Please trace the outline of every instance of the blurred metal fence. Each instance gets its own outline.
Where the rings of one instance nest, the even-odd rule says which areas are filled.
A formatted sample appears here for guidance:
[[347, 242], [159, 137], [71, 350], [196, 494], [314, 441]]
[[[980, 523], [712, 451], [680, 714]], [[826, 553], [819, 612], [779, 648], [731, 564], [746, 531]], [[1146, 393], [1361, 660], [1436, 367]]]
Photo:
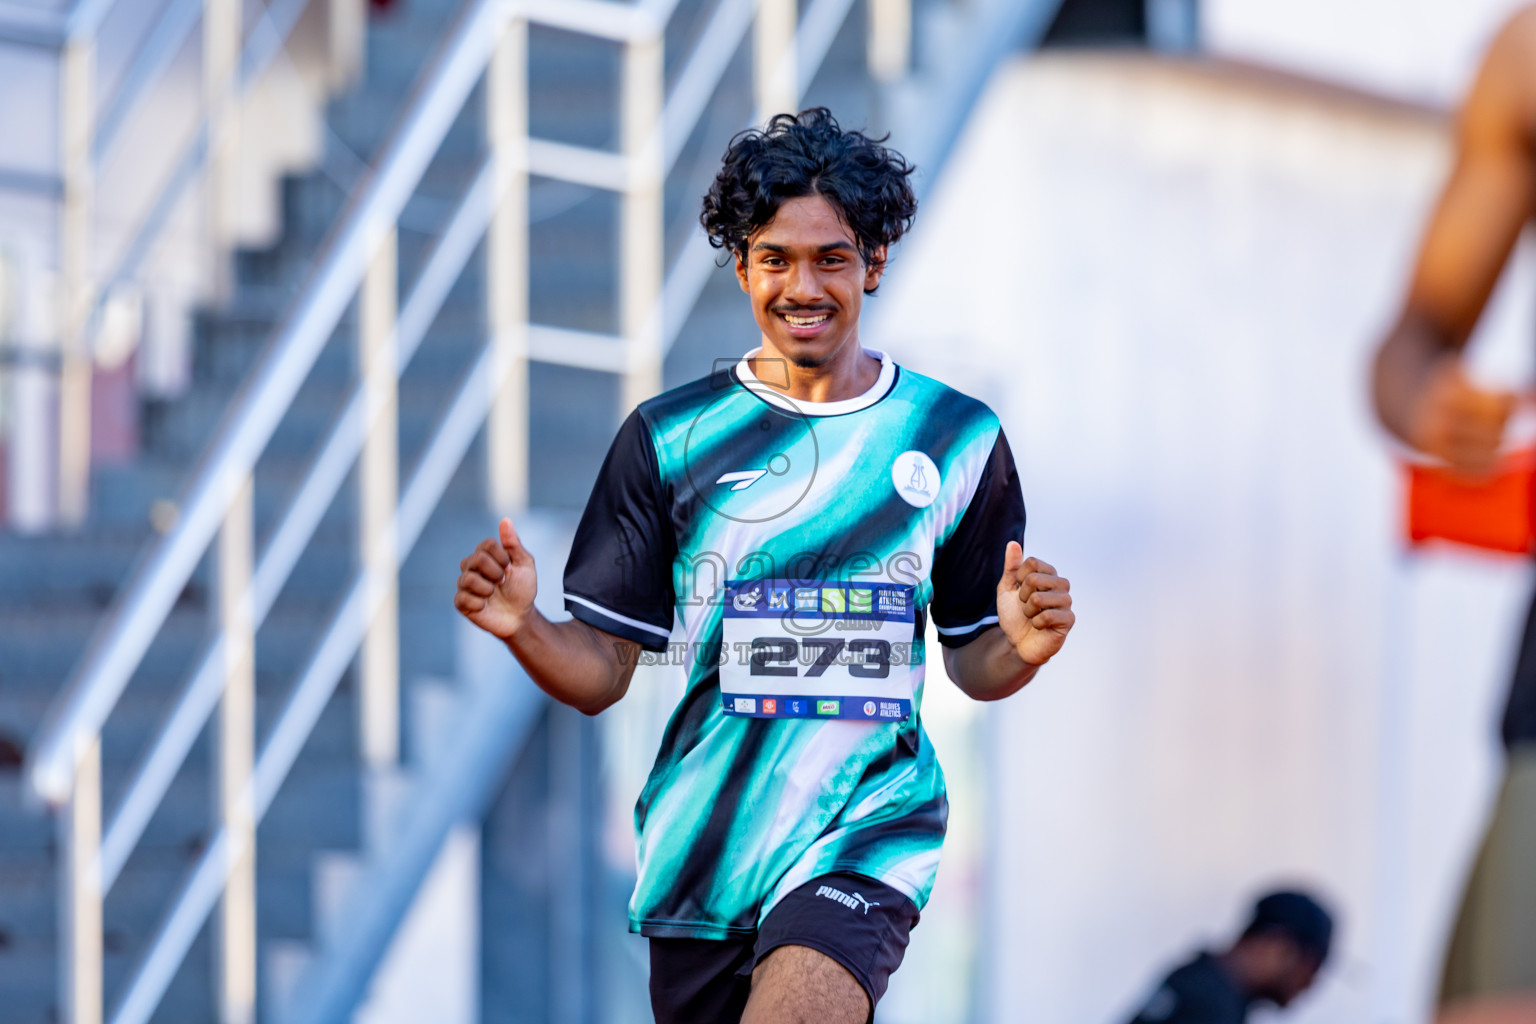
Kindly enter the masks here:
[[[182, 200], [196, 184], [204, 186], [206, 238], [215, 293], [227, 289], [239, 114], [244, 97], [277, 55], [311, 0], [276, 0], [264, 8], [246, 38], [241, 0], [170, 0], [157, 15], [109, 96], [98, 95], [97, 66], [103, 24], [120, 0], [81, 0], [59, 13], [0, 7], [0, 43], [57, 52], [57, 174], [0, 171], [0, 187], [50, 197], [57, 202], [55, 352], [58, 395], [53, 437], [35, 439], [54, 453], [54, 515], [62, 525], [79, 526], [88, 512], [91, 442], [91, 379], [104, 313], [112, 299], [138, 280]], [[131, 117], [142, 109], [184, 45], [201, 27], [201, 105], [194, 131], [185, 139], [154, 138], [151, 144], [175, 148], [170, 172], [154, 191], [145, 210], [114, 211], [135, 221], [122, 248], [102, 264], [95, 195], [102, 166], [122, 140]], [[333, 63], [348, 78], [359, 66], [366, 0], [326, 0]]]

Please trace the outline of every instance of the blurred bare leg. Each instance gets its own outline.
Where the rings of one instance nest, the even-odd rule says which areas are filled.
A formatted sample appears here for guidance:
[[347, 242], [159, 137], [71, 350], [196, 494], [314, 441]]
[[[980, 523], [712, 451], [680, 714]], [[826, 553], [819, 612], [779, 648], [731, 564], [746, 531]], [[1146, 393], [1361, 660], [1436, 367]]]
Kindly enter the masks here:
[[1436, 1019], [1436, 1024], [1536, 1024], [1536, 996], [1516, 996], [1486, 997], [1456, 1003], [1442, 1010]]
[[740, 1024], [865, 1024], [871, 1013], [869, 997], [854, 976], [834, 959], [808, 947], [789, 945], [773, 950], [753, 971], [751, 994]]

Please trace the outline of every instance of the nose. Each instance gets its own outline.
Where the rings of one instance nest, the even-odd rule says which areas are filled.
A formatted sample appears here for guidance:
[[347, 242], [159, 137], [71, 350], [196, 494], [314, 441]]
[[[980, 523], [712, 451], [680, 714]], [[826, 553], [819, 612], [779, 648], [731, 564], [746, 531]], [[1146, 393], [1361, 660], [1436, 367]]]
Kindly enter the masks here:
[[823, 292], [820, 286], [819, 276], [810, 262], [796, 261], [792, 264], [783, 297], [788, 301], [801, 305], [812, 305], [823, 299]]

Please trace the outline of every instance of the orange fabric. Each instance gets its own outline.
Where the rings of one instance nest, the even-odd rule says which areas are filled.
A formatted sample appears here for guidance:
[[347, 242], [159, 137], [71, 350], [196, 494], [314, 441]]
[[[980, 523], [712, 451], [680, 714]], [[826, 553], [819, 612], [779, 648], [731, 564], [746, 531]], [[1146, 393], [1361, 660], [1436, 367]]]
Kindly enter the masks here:
[[1440, 540], [1498, 552], [1527, 555], [1536, 549], [1536, 510], [1533, 506], [1533, 489], [1536, 485], [1536, 449], [1524, 449], [1507, 454], [1491, 477], [1475, 478], [1460, 476], [1438, 466], [1408, 463], [1408, 488], [1407, 532], [1411, 544]]

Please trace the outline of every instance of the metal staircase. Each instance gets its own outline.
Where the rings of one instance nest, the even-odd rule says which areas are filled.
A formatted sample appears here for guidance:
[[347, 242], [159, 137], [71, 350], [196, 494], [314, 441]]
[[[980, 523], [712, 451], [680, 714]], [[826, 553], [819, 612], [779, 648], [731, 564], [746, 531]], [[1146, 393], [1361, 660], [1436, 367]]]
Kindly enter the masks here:
[[[318, 248], [387, 135], [390, 125], [460, 4], [414, 0], [373, 21], [362, 82], [330, 106], [327, 166], [284, 183], [282, 238], [271, 250], [238, 252], [231, 302], [196, 317], [193, 390], [181, 398], [146, 403], [142, 456], [129, 465], [95, 466], [89, 518], [81, 533], [0, 539], [0, 732], [32, 747], [48, 708], [144, 549], [174, 513], [173, 501], [307, 275]], [[306, 940], [314, 933], [314, 861], [328, 852], [361, 848], [365, 779], [358, 773], [356, 692], [343, 680], [258, 831], [256, 921], [263, 946]], [[21, 777], [3, 773], [0, 786], [0, 1020], [22, 1024], [60, 1019], [58, 846], [51, 821], [28, 802]], [[212, 736], [203, 735], [171, 783], [103, 905], [104, 980], [108, 999], [121, 990], [207, 840], [217, 777], [210, 759]], [[210, 559], [192, 573], [101, 737], [102, 799], [109, 810], [119, 801], [138, 759], [151, 747], [174, 696], [204, 646], [218, 590]], [[291, 680], [354, 570], [355, 503], [342, 499], [330, 510], [257, 637], [254, 718], [258, 736], [276, 719]], [[348, 319], [339, 326], [256, 468], [256, 535], [268, 535], [355, 374]], [[443, 613], [437, 568], [452, 552], [429, 543], [401, 576], [401, 616], [414, 639], [401, 658], [406, 677], [452, 674], [451, 615]], [[402, 220], [401, 263], [410, 274], [450, 202], [474, 172], [482, 136], [471, 111], [449, 136]], [[406, 458], [418, 453], [431, 425], [430, 401], [452, 386], [455, 359], [469, 353], [477, 319], [461, 320], [476, 285], [469, 281], [456, 332], [440, 331], [432, 353], [401, 386], [400, 439]], [[214, 1018], [213, 949], [205, 930], [166, 990], [154, 1020], [205, 1021]], [[442, 705], [443, 691], [429, 683], [411, 704]], [[469, 505], [474, 488], [461, 487], [456, 504]]]
[[[688, 379], [752, 343], [751, 316], [693, 227], [697, 198], [730, 134], [766, 110], [828, 102], [848, 122], [931, 124], [932, 134], [896, 140], [933, 172], [991, 65], [1042, 27], [1055, 2], [921, 3], [918, 25], [942, 22], [961, 53], [907, 51], [910, 9], [898, 0], [839, 0], [809, 0], [798, 13], [786, 0], [529, 0], [401, 0], [370, 26], [362, 86], [331, 104], [325, 167], [284, 183], [284, 233], [274, 249], [238, 254], [231, 301], [198, 317], [192, 392], [145, 408], [143, 457], [130, 466], [95, 467], [88, 525], [77, 534], [0, 540], [0, 721], [27, 749], [28, 775], [0, 778], [0, 1023], [231, 1021], [338, 1022], [359, 1006], [447, 836], [483, 815], [497, 781], [543, 704], [510, 662], [456, 622], [449, 600], [457, 563], [501, 509], [579, 507], [623, 409], [660, 386]], [[532, 517], [545, 575], [559, 575], [563, 519]], [[54, 805], [52, 822], [27, 799], [30, 792]], [[871, 82], [871, 60], [891, 84]]]

